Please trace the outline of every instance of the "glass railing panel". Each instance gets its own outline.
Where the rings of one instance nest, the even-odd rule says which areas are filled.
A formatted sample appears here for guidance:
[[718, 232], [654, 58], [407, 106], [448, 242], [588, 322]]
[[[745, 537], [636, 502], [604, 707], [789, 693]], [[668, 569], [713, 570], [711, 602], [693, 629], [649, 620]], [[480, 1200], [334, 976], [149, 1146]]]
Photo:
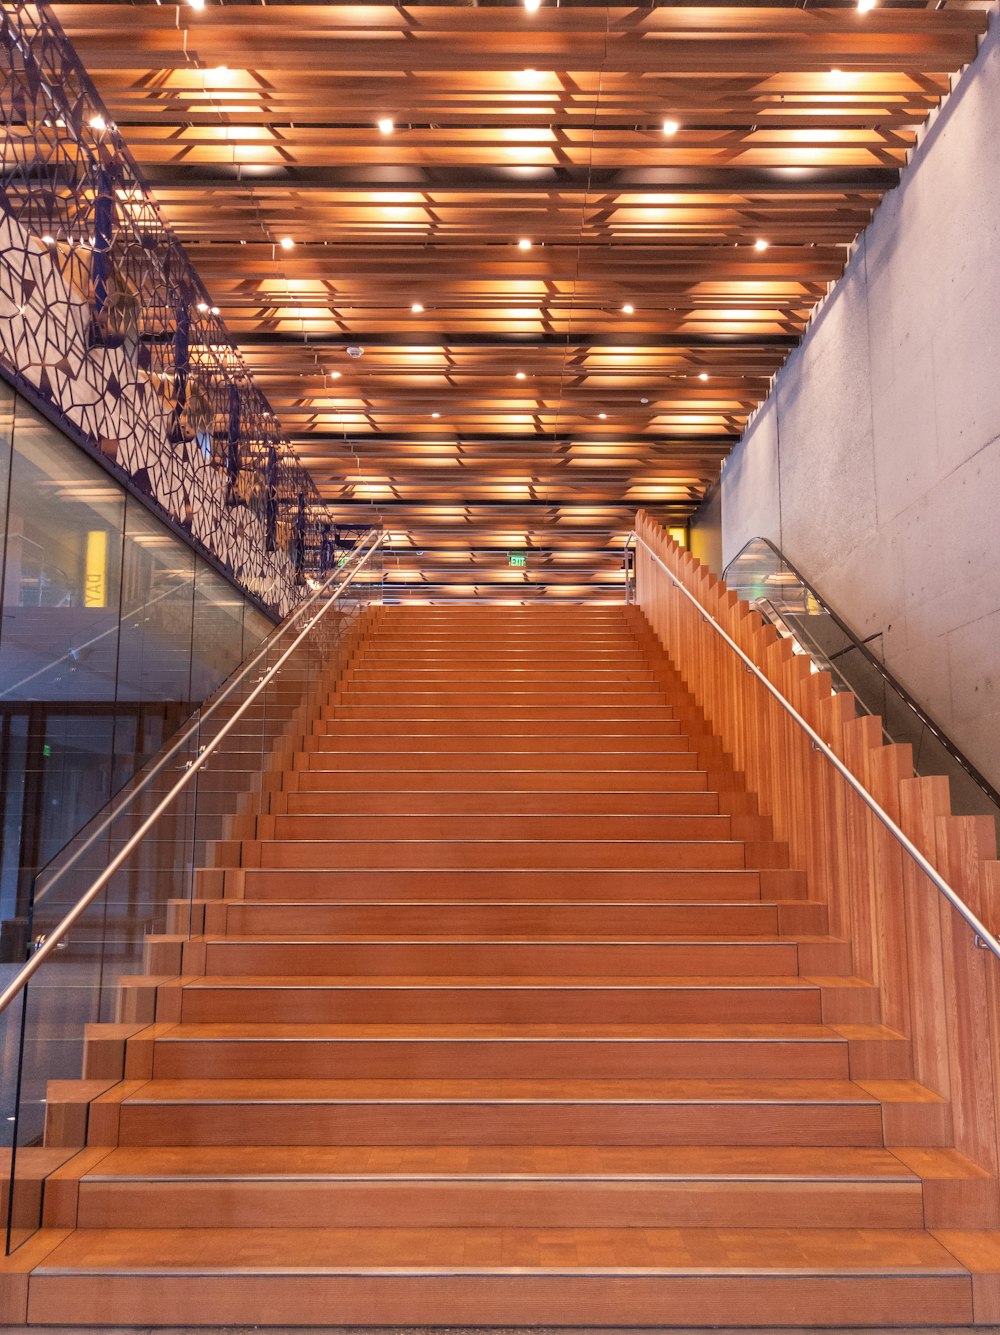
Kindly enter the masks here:
[[[107, 882], [33, 977], [19, 1000], [0, 1016], [5, 1101], [0, 1146], [12, 1167], [7, 1220], [10, 1247], [16, 1247], [41, 1224], [42, 1181], [86, 1144], [87, 1100], [123, 1079], [122, 1050], [111, 1033], [86, 1035], [86, 1025], [148, 1022], [148, 991], [127, 982], [144, 974], [176, 976], [185, 938], [203, 929], [198, 903], [204, 870], [232, 864], [233, 840], [252, 831], [253, 817], [268, 809], [269, 792], [339, 674], [365, 608], [381, 598], [381, 556], [370, 533], [310, 602], [283, 622], [141, 773], [33, 880], [28, 933], [35, 946], [48, 939], [102, 877]], [[360, 577], [338, 598], [339, 587], [357, 566]], [[215, 648], [204, 659], [218, 666]], [[226, 652], [239, 643], [234, 630]], [[184, 776], [184, 786], [163, 806]], [[152, 822], [126, 855], [126, 848]]]
[[728, 587], [760, 611], [781, 635], [791, 638], [794, 651], [807, 655], [816, 670], [829, 671], [835, 691], [851, 691], [859, 711], [881, 719], [886, 742], [906, 743], [912, 746], [915, 775], [945, 775], [951, 782], [952, 809], [958, 814], [988, 815], [996, 819], [1000, 833], [1000, 797], [880, 662], [878, 638], [861, 642], [792, 565], [766, 539], [755, 538], [734, 558], [722, 575]]

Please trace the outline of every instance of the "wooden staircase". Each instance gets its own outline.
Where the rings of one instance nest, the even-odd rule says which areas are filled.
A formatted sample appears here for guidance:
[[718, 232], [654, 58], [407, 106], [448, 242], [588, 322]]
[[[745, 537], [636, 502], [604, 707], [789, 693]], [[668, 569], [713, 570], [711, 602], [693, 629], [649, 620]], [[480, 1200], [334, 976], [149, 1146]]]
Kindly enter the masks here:
[[201, 875], [196, 934], [151, 939], [148, 974], [123, 986], [120, 1023], [89, 1032], [85, 1080], [51, 1090], [48, 1134], [56, 1142], [86, 1117], [86, 1147], [45, 1184], [45, 1228], [28, 1246], [27, 1321], [42, 1324], [753, 1326], [962, 1324], [996, 1319], [981, 1272], [994, 1270], [987, 1173], [948, 1145], [948, 1104], [914, 1080], [910, 1043], [879, 1023], [877, 992], [852, 974], [850, 946], [827, 935], [826, 914], [778, 844], [638, 611], [624, 608], [399, 608], [373, 610], [366, 635], [253, 826]]

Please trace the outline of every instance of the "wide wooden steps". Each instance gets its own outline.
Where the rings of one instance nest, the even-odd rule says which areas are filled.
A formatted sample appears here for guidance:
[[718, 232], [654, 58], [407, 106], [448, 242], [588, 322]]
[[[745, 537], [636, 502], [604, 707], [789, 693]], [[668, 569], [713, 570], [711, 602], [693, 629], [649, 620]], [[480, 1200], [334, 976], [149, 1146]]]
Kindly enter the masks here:
[[45, 1226], [0, 1271], [0, 1303], [9, 1319], [43, 1325], [751, 1327], [960, 1325], [1000, 1320], [1000, 1245], [989, 1174], [953, 1149], [950, 1104], [920, 1082], [910, 1044], [881, 1020], [876, 989], [855, 975], [851, 953], [691, 701], [678, 674], [634, 608], [376, 608], [350, 661], [333, 666], [275, 778], [196, 875], [195, 902], [176, 901], [165, 929], [147, 939], [147, 974], [121, 980], [117, 1021], [88, 1029], [84, 1080], [53, 1082], [48, 1097], [48, 1143], [64, 1147], [42, 1182]]

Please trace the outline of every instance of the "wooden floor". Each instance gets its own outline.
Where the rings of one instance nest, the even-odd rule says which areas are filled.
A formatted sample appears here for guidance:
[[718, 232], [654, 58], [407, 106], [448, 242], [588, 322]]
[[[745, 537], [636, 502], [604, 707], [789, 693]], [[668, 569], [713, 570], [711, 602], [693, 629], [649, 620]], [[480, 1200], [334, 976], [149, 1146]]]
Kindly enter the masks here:
[[345, 674], [330, 690], [255, 826], [199, 877], [198, 933], [152, 939], [148, 974], [123, 987], [119, 1023], [91, 1029], [84, 1081], [50, 1089], [49, 1138], [64, 1141], [86, 1120], [86, 1146], [45, 1181], [45, 1229], [0, 1268], [7, 1320], [54, 1326], [579, 1327], [957, 1327], [1000, 1322], [1000, 1247], [985, 1173], [950, 1147], [949, 1105], [915, 1080], [909, 1044], [881, 1024], [874, 990], [852, 974], [851, 958], [709, 731], [636, 611], [616, 608], [380, 609]]

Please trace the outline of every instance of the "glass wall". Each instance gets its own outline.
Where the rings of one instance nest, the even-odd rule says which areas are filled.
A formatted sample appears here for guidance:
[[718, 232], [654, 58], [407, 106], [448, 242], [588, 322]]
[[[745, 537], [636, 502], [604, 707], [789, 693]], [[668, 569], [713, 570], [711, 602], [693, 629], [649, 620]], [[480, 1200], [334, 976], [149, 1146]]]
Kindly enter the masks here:
[[33, 876], [160, 747], [164, 740], [272, 628], [270, 620], [36, 410], [0, 382], [0, 962], [24, 959], [26, 898]]

